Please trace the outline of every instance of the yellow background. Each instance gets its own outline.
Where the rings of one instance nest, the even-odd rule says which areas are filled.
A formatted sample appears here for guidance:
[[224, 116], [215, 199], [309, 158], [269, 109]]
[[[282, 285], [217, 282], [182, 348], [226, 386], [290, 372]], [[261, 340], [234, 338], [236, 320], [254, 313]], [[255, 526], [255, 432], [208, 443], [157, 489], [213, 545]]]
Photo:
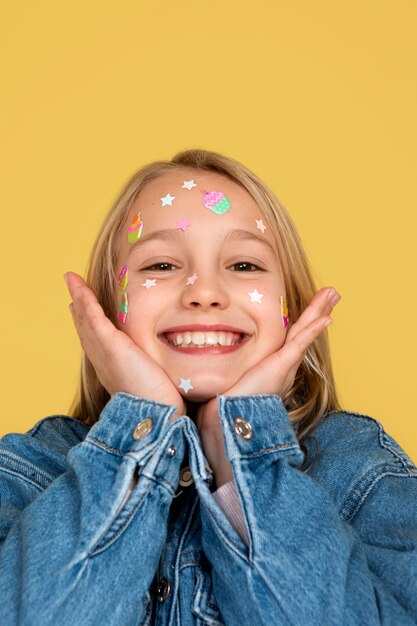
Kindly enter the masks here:
[[1, 433], [25, 430], [46, 414], [66, 412], [76, 387], [80, 350], [67, 307], [69, 300], [62, 276], [67, 269], [84, 273], [89, 251], [104, 215], [124, 181], [141, 165], [157, 158], [168, 158], [181, 148], [200, 147], [221, 151], [244, 162], [268, 182], [289, 209], [299, 229], [320, 286], [333, 284], [343, 296], [330, 331], [338, 388], [345, 408], [376, 416], [412, 457], [417, 460], [416, 385], [416, 219], [417, 3], [413, 0], [306, 0], [290, 2], [282, 0], [165, 0], [112, 2], [93, 0], [17, 2], [7, 1], [1, 10], [1, 197]]

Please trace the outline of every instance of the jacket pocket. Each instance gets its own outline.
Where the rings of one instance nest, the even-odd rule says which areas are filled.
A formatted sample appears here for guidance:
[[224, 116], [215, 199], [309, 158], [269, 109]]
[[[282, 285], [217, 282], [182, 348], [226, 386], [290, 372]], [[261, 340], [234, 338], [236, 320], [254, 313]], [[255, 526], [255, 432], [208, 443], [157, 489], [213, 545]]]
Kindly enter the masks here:
[[196, 618], [196, 626], [225, 626], [213, 595], [211, 575], [197, 568], [196, 571], [196, 584], [192, 601], [192, 612]]

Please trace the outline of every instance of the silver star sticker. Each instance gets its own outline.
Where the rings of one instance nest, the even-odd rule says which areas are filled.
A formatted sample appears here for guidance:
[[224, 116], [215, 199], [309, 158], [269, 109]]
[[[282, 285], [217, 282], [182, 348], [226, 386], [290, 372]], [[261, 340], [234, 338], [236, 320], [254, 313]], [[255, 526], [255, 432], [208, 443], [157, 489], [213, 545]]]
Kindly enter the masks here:
[[190, 379], [186, 379], [182, 378], [180, 380], [179, 388], [183, 389], [185, 393], [188, 393], [189, 390], [194, 388], [191, 383]]
[[151, 287], [156, 286], [156, 279], [146, 279], [146, 281], [141, 285], [143, 286], [147, 289], [149, 289]]
[[261, 300], [264, 296], [255, 289], [251, 292], [248, 292], [248, 294], [250, 298], [252, 303], [261, 303]]
[[172, 196], [168, 193], [165, 197], [161, 198], [160, 199], [162, 203], [162, 207], [163, 206], [167, 205], [172, 206], [172, 203], [175, 198], [175, 196]]
[[197, 186], [193, 179], [189, 181], [184, 181], [184, 183], [182, 186], [182, 188], [187, 188], [185, 189], [191, 190], [192, 188]]

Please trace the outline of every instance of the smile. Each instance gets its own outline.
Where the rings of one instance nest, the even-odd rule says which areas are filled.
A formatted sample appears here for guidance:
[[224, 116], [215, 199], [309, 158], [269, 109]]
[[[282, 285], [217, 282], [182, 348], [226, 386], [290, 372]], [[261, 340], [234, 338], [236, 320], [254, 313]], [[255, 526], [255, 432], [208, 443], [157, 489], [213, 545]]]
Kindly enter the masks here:
[[198, 327], [193, 328], [179, 327], [175, 329], [169, 329], [159, 336], [161, 340], [175, 350], [192, 353], [203, 353], [221, 354], [236, 350], [250, 339], [249, 335], [237, 329], [232, 329], [229, 327], [218, 328]]
[[182, 349], [211, 347], [216, 346], [230, 346], [238, 344], [242, 342], [244, 335], [240, 333], [224, 332], [208, 332], [206, 333], [197, 331], [195, 332], [169, 333], [165, 335], [169, 343], [176, 347], [180, 347]]

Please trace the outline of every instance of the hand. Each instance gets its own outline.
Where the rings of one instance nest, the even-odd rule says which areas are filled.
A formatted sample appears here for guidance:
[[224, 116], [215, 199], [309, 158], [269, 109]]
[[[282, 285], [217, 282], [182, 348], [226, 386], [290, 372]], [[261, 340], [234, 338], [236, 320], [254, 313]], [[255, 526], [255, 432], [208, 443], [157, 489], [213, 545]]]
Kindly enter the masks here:
[[[284, 396], [293, 384], [296, 373], [309, 347], [331, 321], [330, 314], [341, 297], [334, 289], [326, 287], [319, 290], [297, 321], [290, 327], [284, 344], [278, 351], [267, 357], [243, 375], [228, 391], [223, 394], [229, 396], [263, 394], [273, 394]], [[196, 423], [207, 459], [215, 474], [217, 487], [232, 479], [233, 475], [231, 466], [226, 457], [224, 445], [224, 437], [218, 414], [217, 399], [214, 398], [199, 407]]]
[[283, 345], [279, 350], [267, 357], [243, 375], [224, 395], [276, 394], [282, 397], [291, 389], [297, 371], [305, 356], [308, 349], [326, 327], [332, 322], [330, 314], [341, 297], [333, 288], [325, 287], [317, 292], [312, 301], [306, 308], [296, 322], [290, 327]]
[[127, 334], [117, 329], [114, 325], [106, 316], [94, 293], [79, 275], [69, 272], [65, 277], [69, 291], [73, 301], [70, 307], [74, 323], [83, 349], [94, 368], [100, 382], [111, 396], [119, 391], [158, 402], [176, 406], [176, 412], [174, 418], [185, 414], [185, 405], [184, 400], [164, 371], [133, 342]]

